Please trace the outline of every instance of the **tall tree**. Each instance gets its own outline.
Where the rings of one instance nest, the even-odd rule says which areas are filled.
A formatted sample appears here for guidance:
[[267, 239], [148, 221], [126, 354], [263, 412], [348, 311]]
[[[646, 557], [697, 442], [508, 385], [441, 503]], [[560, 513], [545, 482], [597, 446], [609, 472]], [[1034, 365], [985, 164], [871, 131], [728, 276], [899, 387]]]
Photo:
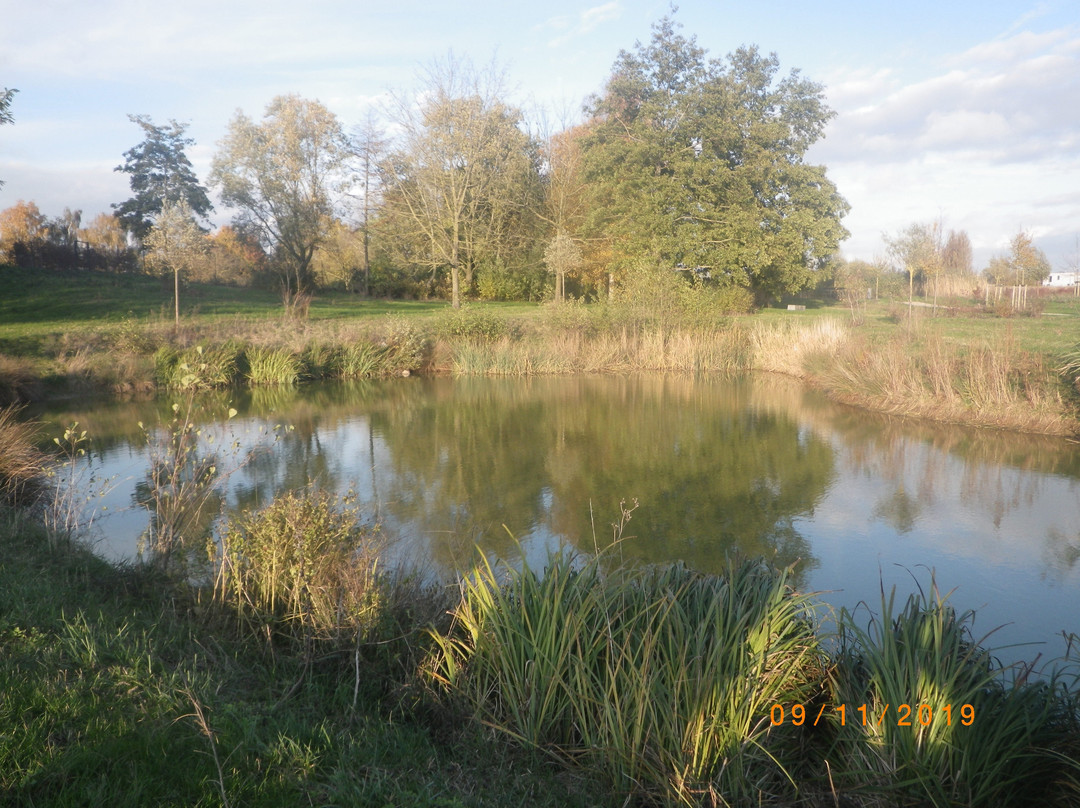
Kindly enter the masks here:
[[369, 111], [364, 123], [360, 129], [355, 132], [351, 142], [351, 148], [357, 160], [357, 174], [355, 186], [360, 196], [360, 218], [359, 229], [362, 239], [362, 267], [364, 290], [365, 294], [371, 294], [371, 238], [373, 221], [381, 200], [382, 186], [379, 167], [388, 143], [384, 132], [377, 124], [373, 113]]
[[113, 170], [128, 174], [133, 195], [129, 200], [112, 206], [119, 220], [127, 230], [140, 240], [148, 233], [155, 219], [167, 203], [177, 204], [183, 201], [195, 216], [204, 219], [213, 209], [205, 188], [201, 186], [184, 149], [194, 144], [194, 140], [184, 136], [188, 125], [172, 120], [165, 126], [155, 125], [147, 115], [128, 115], [129, 119], [140, 127], [144, 134], [144, 140], [124, 154], [125, 162]]
[[958, 231], [950, 230], [945, 243], [942, 257], [945, 271], [952, 274], [969, 275], [973, 274], [973, 255], [971, 241], [965, 230]]
[[509, 221], [522, 212], [529, 185], [536, 178], [535, 146], [520, 128], [521, 112], [504, 101], [501, 78], [494, 69], [483, 74], [453, 56], [429, 69], [418, 105], [408, 98], [398, 98], [393, 116], [401, 132], [399, 148], [385, 161], [386, 203], [395, 206], [400, 220], [409, 222], [415, 238], [423, 244], [425, 261], [433, 270], [448, 266], [451, 276], [452, 306], [460, 308], [463, 272], [467, 287], [483, 252], [499, 254]]
[[565, 300], [567, 275], [575, 272], [583, 265], [584, 259], [580, 244], [583, 226], [586, 219], [587, 191], [582, 175], [583, 161], [581, 142], [587, 131], [582, 125], [565, 129], [547, 138], [543, 153], [543, 174], [544, 204], [540, 207], [538, 215], [553, 231], [545, 251], [545, 263], [555, 275], [555, 301]]
[[[19, 91], [15, 89], [4, 88], [0, 93], [0, 125], [9, 124], [13, 123], [14, 119], [11, 113], [10, 108], [14, 94]], [[3, 180], [0, 180], [0, 188], [4, 184]]]
[[316, 250], [325, 238], [329, 222], [334, 218], [337, 195], [345, 187], [348, 151], [343, 130], [336, 116], [319, 102], [291, 95], [275, 97], [268, 106], [260, 123], [238, 111], [213, 161], [211, 184], [220, 187], [225, 205], [238, 209], [238, 224], [256, 229], [266, 247], [274, 253], [287, 309], [301, 303], [313, 284], [311, 262]]
[[620, 53], [604, 92], [590, 101], [591, 133], [584, 141], [585, 177], [592, 190], [592, 232], [611, 238], [625, 263], [708, 268], [716, 281], [751, 287], [761, 300], [810, 286], [847, 233], [840, 223], [849, 208], [821, 166], [807, 163], [804, 156], [834, 114], [825, 104], [822, 86], [801, 78], [797, 70], [779, 79], [777, 56], [763, 57], [756, 48], [742, 48], [722, 60], [707, 61], [695, 38], [682, 36], [670, 15], [655, 23], [650, 43]]

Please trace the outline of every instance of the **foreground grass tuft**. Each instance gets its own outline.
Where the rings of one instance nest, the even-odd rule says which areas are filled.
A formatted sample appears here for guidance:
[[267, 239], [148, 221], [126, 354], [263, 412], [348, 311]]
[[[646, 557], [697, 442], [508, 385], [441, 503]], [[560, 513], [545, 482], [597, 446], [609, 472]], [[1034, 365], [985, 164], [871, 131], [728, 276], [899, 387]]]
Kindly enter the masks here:
[[930, 592], [913, 594], [899, 613], [894, 612], [894, 593], [882, 598], [881, 611], [864, 629], [853, 613], [843, 610], [839, 619], [842, 645], [831, 677], [832, 703], [848, 705], [844, 721], [832, 714], [836, 740], [829, 756], [837, 781], [847, 793], [883, 796], [904, 805], [1036, 806], [1073, 805], [1080, 788], [1080, 717], [1076, 693], [1069, 693], [1059, 671], [1046, 679], [1028, 681], [1031, 670], [1002, 670], [993, 657], [970, 633], [974, 613], [958, 615], [932, 584]]
[[514, 738], [603, 777], [617, 793], [672, 804], [708, 799], [739, 804], [794, 796], [798, 739], [789, 731], [771, 729], [767, 717], [774, 702], [805, 702], [815, 695], [822, 677], [822, 656], [805, 597], [790, 591], [787, 575], [756, 561], [730, 565], [724, 576], [706, 576], [677, 565], [637, 571], [627, 568], [603, 571], [604, 556], [582, 561], [563, 555], [551, 558], [542, 573], [527, 567], [501, 575], [488, 563], [464, 578], [453, 633], [436, 635], [440, 652], [433, 664], [433, 675], [450, 693], [465, 699], [481, 720]]

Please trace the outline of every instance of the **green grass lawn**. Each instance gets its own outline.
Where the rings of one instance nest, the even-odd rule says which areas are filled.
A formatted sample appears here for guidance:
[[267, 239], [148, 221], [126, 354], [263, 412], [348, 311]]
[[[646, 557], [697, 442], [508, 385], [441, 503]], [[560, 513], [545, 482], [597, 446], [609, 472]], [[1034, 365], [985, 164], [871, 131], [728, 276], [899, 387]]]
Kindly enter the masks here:
[[412, 675], [398, 674], [391, 663], [370, 654], [354, 661], [351, 654], [326, 655], [307, 667], [294, 649], [274, 648], [238, 637], [174, 585], [147, 569], [114, 568], [77, 545], [49, 547], [49, 540], [33, 521], [0, 506], [0, 806], [270, 806], [293, 805], [497, 806], [507, 805], [578, 806], [621, 804], [612, 794], [534, 753], [517, 748], [462, 717], [442, 713], [419, 691]]
[[975, 313], [972, 300], [940, 302], [938, 311], [928, 307], [917, 306], [911, 324], [906, 319], [907, 301], [876, 300], [868, 302], [856, 319], [848, 306], [839, 302], [799, 301], [808, 307], [803, 311], [788, 311], [782, 307], [766, 308], [754, 315], [755, 319], [766, 321], [807, 320], [829, 317], [849, 322], [859, 322], [858, 329], [873, 341], [885, 340], [912, 327], [916, 334], [935, 334], [947, 341], [959, 344], [987, 343], [993, 346], [1010, 342], [1019, 349], [1056, 357], [1075, 349], [1080, 340], [1080, 297], [1056, 296], [1046, 299], [1043, 313], [1035, 316], [1023, 314], [1005, 317], [987, 313]]
[[[31, 353], [46, 337], [131, 321], [142, 323], [173, 321], [173, 294], [171, 284], [145, 275], [114, 275], [91, 272], [59, 273], [0, 267], [0, 350], [20, 354]], [[269, 320], [282, 317], [283, 309], [280, 296], [269, 290], [208, 284], [191, 284], [181, 288], [180, 310], [185, 320], [208, 324], [225, 319]], [[371, 299], [341, 291], [318, 294], [312, 301], [308, 317], [314, 321], [373, 318], [395, 315], [422, 317], [435, 314], [449, 307], [445, 301], [412, 301]], [[538, 310], [534, 303], [483, 303], [486, 307], [525, 316]]]

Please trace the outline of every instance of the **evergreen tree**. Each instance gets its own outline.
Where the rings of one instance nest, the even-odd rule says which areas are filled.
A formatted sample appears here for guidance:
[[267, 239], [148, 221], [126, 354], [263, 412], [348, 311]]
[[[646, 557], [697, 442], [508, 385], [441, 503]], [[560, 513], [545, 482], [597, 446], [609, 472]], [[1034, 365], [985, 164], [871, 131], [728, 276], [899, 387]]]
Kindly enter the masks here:
[[144, 115], [128, 115], [129, 119], [143, 130], [145, 139], [124, 154], [125, 162], [114, 170], [130, 175], [130, 185], [134, 195], [127, 201], [113, 206], [115, 214], [127, 231], [141, 240], [147, 235], [166, 203], [177, 204], [183, 202], [196, 217], [204, 219], [213, 209], [205, 188], [198, 181], [192, 166], [185, 153], [185, 147], [193, 145], [195, 140], [183, 136], [188, 126], [171, 119], [167, 126], [156, 126], [149, 117]]

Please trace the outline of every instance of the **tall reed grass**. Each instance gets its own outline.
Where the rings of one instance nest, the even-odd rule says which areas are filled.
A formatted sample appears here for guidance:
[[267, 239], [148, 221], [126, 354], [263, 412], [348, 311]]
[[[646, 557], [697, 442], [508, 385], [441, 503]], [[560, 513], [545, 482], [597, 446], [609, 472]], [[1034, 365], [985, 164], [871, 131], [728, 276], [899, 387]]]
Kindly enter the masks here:
[[812, 364], [811, 379], [836, 400], [890, 413], [989, 426], [1031, 430], [1052, 434], [1072, 434], [1077, 430], [1075, 409], [1064, 397], [1065, 389], [1058, 374], [1041, 355], [1019, 350], [1008, 339], [992, 344], [962, 346], [949, 343], [932, 333], [921, 337], [899, 336], [879, 345], [856, 339], [848, 341], [831, 361]]
[[798, 378], [807, 378], [811, 365], [815, 363], [828, 362], [838, 354], [849, 339], [850, 330], [836, 319], [822, 319], [807, 323], [796, 321], [786, 321], [753, 327], [749, 333], [749, 354], [748, 365], [750, 369], [786, 374]]
[[247, 367], [245, 378], [252, 385], [291, 385], [297, 382], [301, 373], [301, 362], [292, 352], [283, 348], [269, 348], [249, 347], [244, 353]]
[[490, 340], [459, 340], [448, 345], [452, 372], [458, 375], [492, 375], [513, 376], [585, 373], [622, 373], [638, 371], [659, 371], [730, 374], [745, 370], [745, 335], [737, 328], [668, 331], [655, 327], [642, 329], [626, 328], [610, 332], [590, 333], [576, 330], [534, 338], [502, 337]]
[[791, 773], [798, 741], [790, 728], [770, 728], [769, 709], [776, 702], [805, 702], [815, 694], [823, 677], [822, 658], [806, 598], [791, 591], [787, 575], [755, 562], [731, 563], [723, 576], [702, 575], [677, 565], [635, 571], [622, 566], [605, 572], [606, 555], [584, 560], [562, 555], [551, 557], [545, 570], [498, 571], [486, 562], [464, 578], [452, 632], [434, 634], [439, 651], [430, 668], [436, 681], [471, 705], [481, 719], [509, 736], [591, 770], [628, 795], [673, 804], [697, 802], [744, 804], [796, 792]]
[[1080, 789], [1080, 720], [1076, 693], [1069, 693], [1058, 673], [1040, 681], [1028, 681], [1031, 670], [1001, 670], [990, 651], [970, 634], [974, 613], [957, 614], [931, 582], [931, 590], [912, 595], [898, 614], [895, 610], [895, 592], [882, 596], [881, 613], [863, 627], [855, 613], [843, 609], [838, 620], [841, 644], [830, 679], [832, 704], [846, 706], [845, 721], [832, 714], [835, 743], [828, 756], [834, 778], [846, 793], [900, 805], [965, 806], [1073, 806]]
[[44, 492], [48, 458], [36, 445], [36, 425], [19, 419], [19, 408], [9, 407], [0, 408], [0, 505], [17, 506], [31, 505], [39, 501]]

